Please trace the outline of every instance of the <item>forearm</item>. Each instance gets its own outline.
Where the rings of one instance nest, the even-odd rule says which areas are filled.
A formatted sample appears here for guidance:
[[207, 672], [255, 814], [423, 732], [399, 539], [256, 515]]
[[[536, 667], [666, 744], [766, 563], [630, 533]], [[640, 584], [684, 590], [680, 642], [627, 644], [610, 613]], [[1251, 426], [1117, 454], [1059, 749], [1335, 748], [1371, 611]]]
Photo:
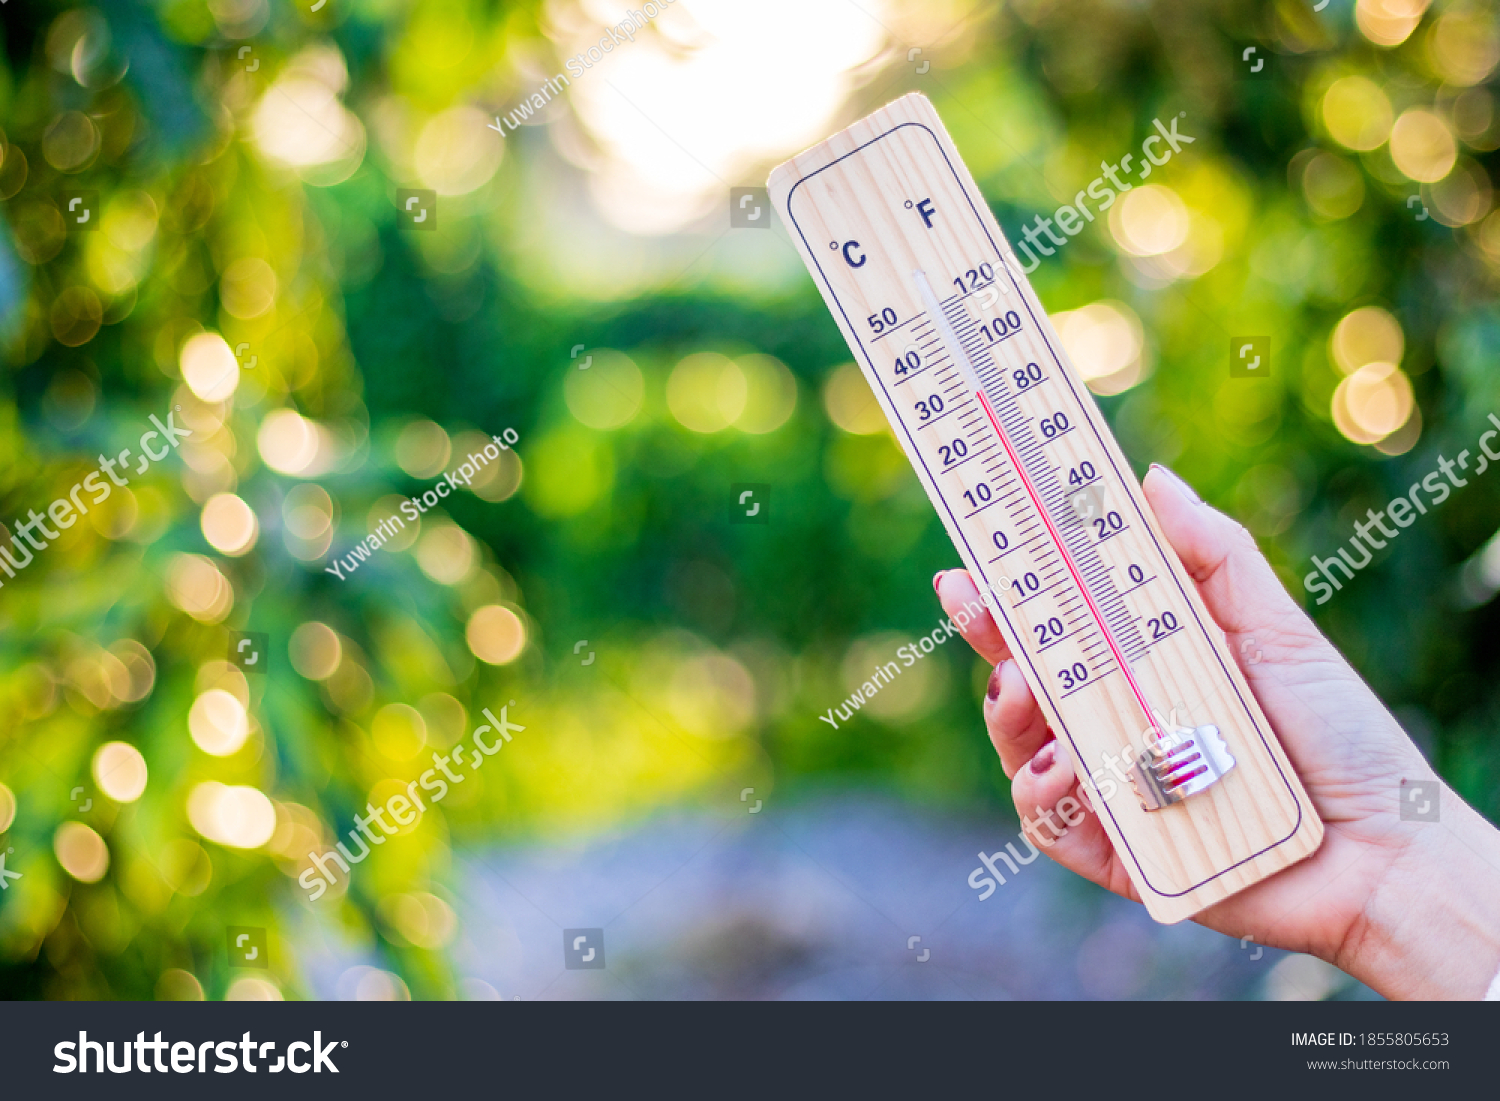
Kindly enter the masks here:
[[1402, 824], [1413, 830], [1411, 840], [1382, 879], [1333, 962], [1385, 996], [1394, 999], [1481, 999], [1500, 966], [1500, 832], [1444, 785], [1439, 822]]

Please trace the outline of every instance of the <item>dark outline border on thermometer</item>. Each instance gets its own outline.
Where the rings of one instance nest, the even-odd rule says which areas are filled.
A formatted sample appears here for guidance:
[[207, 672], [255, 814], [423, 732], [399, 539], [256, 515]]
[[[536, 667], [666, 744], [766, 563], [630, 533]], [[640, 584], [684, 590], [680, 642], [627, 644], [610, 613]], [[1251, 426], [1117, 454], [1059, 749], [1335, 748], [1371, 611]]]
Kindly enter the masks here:
[[[1005, 270], [1039, 338], [1051, 357], [1076, 404], [1083, 408], [1083, 399], [1073, 387], [1061, 361], [1027, 300], [1006, 257], [990, 233], [968, 188], [933, 130], [921, 122], [901, 122], [798, 179], [788, 189], [785, 205], [787, 221], [796, 228], [807, 255], [837, 306], [846, 328], [863, 356], [890, 409], [895, 411], [897, 406], [864, 341], [858, 334], [836, 289], [792, 210], [792, 202], [798, 188], [813, 178], [909, 127], [923, 132], [931, 139], [997, 259]], [[1289, 832], [1282, 838], [1179, 891], [1162, 891], [1152, 883], [1138, 855], [1131, 846], [1112, 807], [1104, 800], [1099, 800], [1118, 831], [1121, 841], [1141, 875], [1142, 882], [1157, 895], [1166, 898], [1182, 897], [1291, 840], [1301, 827], [1302, 808], [1263, 731], [1224, 662], [1175, 571], [1169, 568], [1166, 572], [1176, 586], [1202, 637], [1208, 642], [1241, 706], [1246, 719], [1261, 741], [1296, 811], [1296, 818]], [[951, 526], [987, 588], [993, 591], [981, 561], [972, 548], [904, 418], [897, 413], [896, 419], [905, 435], [912, 455], [916, 457], [937, 498], [943, 501]], [[1082, 761], [1083, 757], [1071, 731], [1062, 719], [1062, 711], [1029, 653], [1022, 647], [1021, 654], [1032, 669], [1034, 682], [1038, 684], [1072, 749], [1075, 760]], [[1159, 556], [1165, 561], [1167, 552], [1156, 537], [1133, 494], [1126, 494]], [[1124, 478], [1090, 416], [1088, 420], [1117, 479], [1124, 485]], [[1015, 636], [1021, 637], [997, 600], [994, 610], [999, 611]]]

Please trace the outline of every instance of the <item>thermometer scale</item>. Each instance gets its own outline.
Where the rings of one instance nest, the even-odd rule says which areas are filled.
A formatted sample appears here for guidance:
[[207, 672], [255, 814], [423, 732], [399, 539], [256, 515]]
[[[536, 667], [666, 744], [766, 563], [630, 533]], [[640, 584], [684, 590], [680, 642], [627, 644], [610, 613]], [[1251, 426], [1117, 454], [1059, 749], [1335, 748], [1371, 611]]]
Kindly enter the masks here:
[[1148, 910], [1157, 921], [1177, 922], [1313, 853], [1323, 837], [1321, 822], [1191, 580], [1163, 537], [1126, 460], [928, 99], [914, 92], [773, 170], [769, 195], [1060, 742], [1068, 747], [1078, 776]]

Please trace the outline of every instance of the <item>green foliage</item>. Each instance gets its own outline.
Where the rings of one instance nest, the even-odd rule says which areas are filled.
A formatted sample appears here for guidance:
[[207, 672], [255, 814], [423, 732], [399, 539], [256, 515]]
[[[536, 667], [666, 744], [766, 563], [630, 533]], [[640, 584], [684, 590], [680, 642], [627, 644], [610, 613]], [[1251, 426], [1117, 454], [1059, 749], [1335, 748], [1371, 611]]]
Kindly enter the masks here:
[[[579, 122], [567, 112], [499, 139], [483, 122], [556, 70], [538, 10], [472, 3], [268, 5], [259, 26], [224, 26], [199, 2], [114, 3], [96, 10], [14, 0], [5, 10], [0, 256], [0, 499], [12, 533], [174, 409], [195, 435], [49, 544], [0, 592], [0, 842], [18, 879], [0, 897], [0, 992], [34, 998], [221, 996], [248, 974], [227, 965], [225, 926], [265, 926], [284, 995], [308, 995], [301, 950], [315, 927], [385, 961], [417, 997], [455, 994], [444, 952], [456, 848], [605, 829], [682, 801], [727, 806], [744, 785], [785, 797], [831, 785], [879, 786], [930, 804], [1001, 809], [1008, 801], [976, 704], [987, 672], [955, 641], [838, 730], [817, 717], [940, 617], [928, 579], [957, 558], [890, 437], [847, 430], [834, 385], [849, 353], [790, 249], [721, 232], [722, 199], [669, 248], [607, 227], [588, 203]], [[1373, 46], [1342, 2], [1316, 18], [1298, 5], [1133, 6], [1084, 1], [970, 13], [925, 80], [897, 55], [844, 108], [849, 119], [912, 87], [932, 96], [1008, 234], [1052, 212], [1174, 114], [1196, 141], [1151, 177], [1185, 204], [1188, 242], [1165, 258], [1127, 255], [1119, 212], [1103, 214], [1031, 277], [1054, 313], [1104, 301], [1144, 333], [1138, 382], [1100, 401], [1137, 468], [1164, 461], [1251, 528], [1299, 597], [1310, 556], [1332, 554], [1354, 523], [1473, 442], [1500, 404], [1499, 215], [1487, 213], [1500, 122], [1479, 64], [1495, 35], [1456, 55], [1439, 9], [1394, 47]], [[1431, 511], [1316, 614], [1475, 805], [1500, 815], [1489, 599], [1461, 571], [1496, 529], [1500, 478], [1487, 477]], [[315, 904], [296, 883], [321, 852], [504, 705], [526, 730]], [[1329, 350], [1335, 325], [1363, 305], [1394, 315], [1419, 413], [1378, 447], [1349, 440], [1331, 411], [1345, 373]], [[1353, 74], [1382, 87], [1395, 114], [1426, 107], [1457, 137], [1451, 170], [1427, 185], [1403, 175], [1386, 140], [1357, 152], [1330, 131], [1328, 87]], [[749, 378], [748, 410], [793, 379], [796, 405], [771, 431], [689, 429], [680, 401], [713, 412], [721, 392], [675, 388], [682, 358], [704, 351], [734, 358], [721, 378]], [[458, 490], [341, 579], [324, 568], [506, 428], [520, 440], [471, 491]], [[215, 688], [247, 704], [248, 735], [220, 756], [205, 751], [189, 714]], [[444, 190], [431, 234], [405, 225], [394, 192], [442, 175], [429, 159], [449, 157], [478, 181]], [[210, 783], [255, 789], [275, 804], [269, 840], [241, 821], [213, 839]], [[150, 776], [139, 799], [112, 800], [91, 762], [110, 741], [137, 747]], [[1271, 334], [1271, 378], [1229, 378], [1231, 337]], [[730, 484], [770, 484], [770, 524], [729, 523]], [[243, 676], [226, 662], [237, 630], [269, 634], [268, 670]], [[97, 231], [68, 231], [64, 191], [97, 191]], [[1271, 69], [1252, 80], [1240, 53], [1254, 42]], [[253, 546], [235, 528], [237, 500], [255, 514]], [[598, 364], [584, 377], [569, 350], [581, 344]], [[453, 124], [446, 147], [423, 126]]]

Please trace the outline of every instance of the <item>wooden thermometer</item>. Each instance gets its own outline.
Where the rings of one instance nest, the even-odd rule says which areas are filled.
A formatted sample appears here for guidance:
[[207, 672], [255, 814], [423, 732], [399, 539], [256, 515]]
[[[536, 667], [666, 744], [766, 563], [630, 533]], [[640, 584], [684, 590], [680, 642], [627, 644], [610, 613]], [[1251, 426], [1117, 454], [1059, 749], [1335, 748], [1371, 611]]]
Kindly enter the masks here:
[[1216, 626], [1145, 502], [1139, 484], [929, 100], [911, 93], [773, 170], [768, 182], [770, 196], [1059, 740], [1151, 915], [1160, 922], [1177, 922], [1311, 854], [1321, 842], [1323, 826]]

